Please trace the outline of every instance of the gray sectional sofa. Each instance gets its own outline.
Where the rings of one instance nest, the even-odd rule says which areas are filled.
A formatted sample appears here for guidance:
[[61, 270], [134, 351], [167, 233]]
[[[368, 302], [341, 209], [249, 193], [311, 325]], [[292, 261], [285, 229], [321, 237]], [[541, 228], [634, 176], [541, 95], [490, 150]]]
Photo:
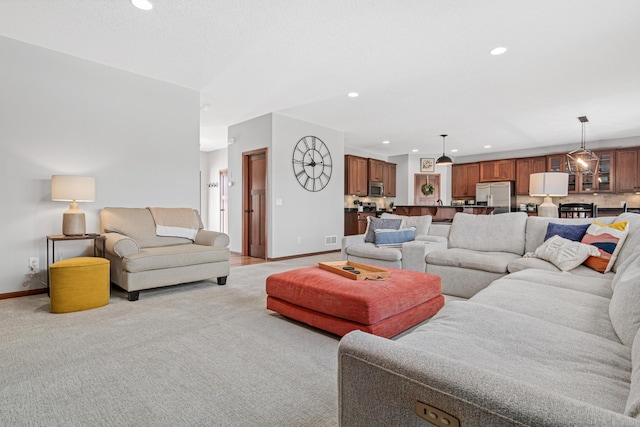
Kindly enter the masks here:
[[[467, 300], [450, 300], [441, 311], [427, 323], [404, 335], [390, 340], [356, 331], [344, 336], [339, 345], [339, 390], [340, 424], [344, 426], [380, 426], [384, 425], [425, 426], [425, 419], [440, 425], [484, 426], [640, 426], [640, 239], [640, 214], [623, 214], [616, 218], [597, 218], [603, 222], [628, 221], [629, 232], [611, 272], [603, 274], [582, 265], [566, 273], [545, 260], [522, 256], [542, 245], [548, 222], [585, 222], [531, 217], [522, 219], [522, 215], [508, 214], [483, 219], [471, 218], [453, 219], [448, 248], [439, 255], [436, 250], [426, 255], [427, 272], [433, 265], [443, 277], [443, 293], [454, 290], [471, 297]], [[517, 245], [510, 246], [495, 240], [508, 234]], [[485, 271], [490, 268], [506, 264], [506, 271]], [[502, 235], [494, 227], [500, 226], [496, 219], [503, 221]]]
[[[224, 285], [230, 270], [229, 238], [227, 234], [208, 230], [204, 230], [198, 213], [193, 211], [197, 230], [193, 239], [183, 237], [161, 236], [157, 235], [156, 223], [149, 208], [109, 208], [101, 210], [101, 230], [106, 236], [106, 257], [111, 263], [111, 281], [126, 291], [129, 301], [136, 301], [141, 290], [216, 278], [218, 285]], [[177, 208], [176, 212], [183, 211]]]

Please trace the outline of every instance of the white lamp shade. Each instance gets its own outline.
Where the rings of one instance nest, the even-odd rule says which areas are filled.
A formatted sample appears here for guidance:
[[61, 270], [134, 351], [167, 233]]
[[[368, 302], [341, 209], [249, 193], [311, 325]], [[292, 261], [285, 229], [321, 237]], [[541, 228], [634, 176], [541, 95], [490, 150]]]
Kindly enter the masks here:
[[529, 192], [530, 196], [535, 196], [544, 197], [548, 196], [555, 197], [560, 197], [568, 195], [568, 174], [560, 172], [546, 172], [544, 173], [535, 173], [530, 175], [530, 183]]
[[95, 201], [95, 178], [91, 177], [57, 175], [53, 175], [51, 179], [51, 201], [68, 201], [91, 202]]

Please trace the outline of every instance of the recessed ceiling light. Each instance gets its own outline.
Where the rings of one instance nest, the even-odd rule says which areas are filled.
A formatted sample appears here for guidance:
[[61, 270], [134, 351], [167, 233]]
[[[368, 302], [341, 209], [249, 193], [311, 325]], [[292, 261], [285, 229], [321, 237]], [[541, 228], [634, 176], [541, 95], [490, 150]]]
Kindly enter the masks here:
[[204, 104], [201, 106], [201, 110], [204, 111], [208, 111], [211, 107], [211, 105], [209, 104]]
[[493, 147], [490, 145], [485, 145], [484, 148], [487, 149]]
[[389, 140], [385, 140], [381, 142], [384, 144], [388, 144], [391, 142]]
[[412, 149], [412, 152], [417, 152], [420, 150], [416, 149]]
[[350, 92], [349, 94], [348, 92], [348, 97], [353, 98], [358, 97], [359, 95], [359, 93], [355, 92]]
[[451, 152], [456, 153], [454, 152], [458, 152], [458, 149], [452, 149]]
[[131, 0], [131, 3], [136, 7], [142, 10], [143, 10], [147, 11], [152, 9], [153, 7], [152, 3], [148, 0]]
[[504, 47], [497, 47], [493, 49], [490, 52], [491, 55], [500, 55], [506, 52], [508, 48]]

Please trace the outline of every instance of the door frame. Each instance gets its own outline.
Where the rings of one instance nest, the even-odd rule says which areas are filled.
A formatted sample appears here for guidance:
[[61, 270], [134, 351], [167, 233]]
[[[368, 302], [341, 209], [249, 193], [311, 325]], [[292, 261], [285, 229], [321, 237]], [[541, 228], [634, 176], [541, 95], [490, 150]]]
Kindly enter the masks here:
[[265, 252], [264, 259], [268, 260], [268, 239], [269, 207], [270, 206], [268, 194], [269, 194], [268, 187], [269, 165], [268, 148], [264, 147], [259, 149], [248, 151], [242, 153], [242, 174], [243, 184], [242, 195], [242, 256], [249, 256], [249, 231], [250, 223], [244, 210], [250, 209], [250, 193], [249, 164], [251, 155], [261, 154], [265, 154], [265, 207], [266, 211], [264, 216], [265, 220], [263, 225], [265, 233]]
[[[228, 217], [229, 209], [228, 186], [228, 169], [220, 169], [219, 172], [219, 196], [218, 194], [219, 202], [219, 230], [224, 233], [228, 234]], [[226, 204], [222, 201], [225, 196], [226, 198]], [[227, 209], [223, 209], [224, 206]]]

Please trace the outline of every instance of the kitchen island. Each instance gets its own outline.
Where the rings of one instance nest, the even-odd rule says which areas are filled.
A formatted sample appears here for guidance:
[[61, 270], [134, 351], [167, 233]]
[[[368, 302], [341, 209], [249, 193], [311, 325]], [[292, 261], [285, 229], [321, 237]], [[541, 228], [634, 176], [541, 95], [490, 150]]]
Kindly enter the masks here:
[[402, 215], [412, 216], [431, 215], [433, 218], [433, 222], [451, 222], [455, 214], [458, 212], [481, 215], [486, 215], [491, 214], [496, 210], [503, 212], [509, 207], [470, 205], [464, 205], [454, 206], [450, 205], [442, 206], [414, 205], [408, 206], [395, 206], [395, 214]]

